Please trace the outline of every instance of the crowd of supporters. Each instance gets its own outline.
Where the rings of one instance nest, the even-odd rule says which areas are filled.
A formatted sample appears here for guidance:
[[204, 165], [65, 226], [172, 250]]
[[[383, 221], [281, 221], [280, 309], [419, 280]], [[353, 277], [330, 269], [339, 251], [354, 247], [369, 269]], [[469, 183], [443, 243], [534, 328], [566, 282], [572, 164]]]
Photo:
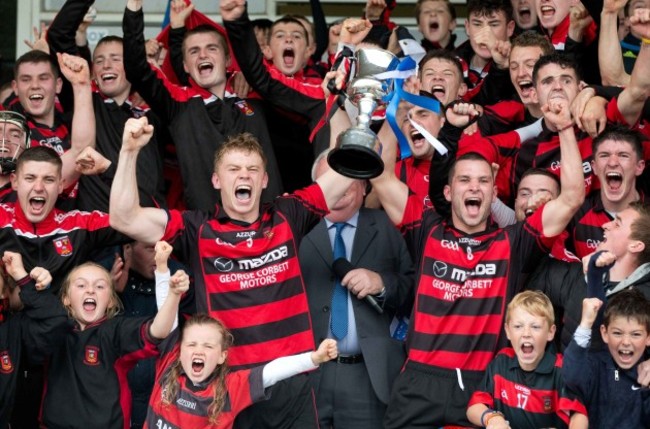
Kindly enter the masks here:
[[319, 0], [310, 0], [311, 15], [250, 20], [246, 0], [220, 0], [219, 23], [202, 14], [190, 0], [169, 0], [169, 23], [155, 39], [144, 40], [146, 1], [126, 0], [121, 34], [103, 37], [91, 51], [85, 34], [97, 15], [93, 0], [66, 0], [52, 22], [38, 30], [28, 52], [16, 59], [13, 79], [0, 101], [0, 428], [389, 428], [650, 428], [650, 210], [644, 200], [650, 184], [644, 161], [650, 158], [650, 0], [467, 0], [464, 43], [457, 43], [457, 4], [448, 0], [416, 0], [412, 18], [422, 40], [391, 20], [396, 0], [367, 0], [363, 15], [330, 22]]

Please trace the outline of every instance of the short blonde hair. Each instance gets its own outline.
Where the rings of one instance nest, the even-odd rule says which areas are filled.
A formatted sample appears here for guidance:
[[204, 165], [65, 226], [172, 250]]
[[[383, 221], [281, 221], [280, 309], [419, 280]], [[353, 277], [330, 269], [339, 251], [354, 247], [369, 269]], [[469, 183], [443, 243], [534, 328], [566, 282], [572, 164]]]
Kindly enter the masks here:
[[517, 308], [520, 308], [529, 313], [535, 316], [544, 318], [547, 320], [549, 327], [553, 326], [555, 322], [554, 310], [550, 299], [543, 293], [539, 291], [524, 291], [516, 295], [508, 305], [506, 310], [505, 323], [508, 324], [510, 320], [512, 312]]
[[255, 154], [259, 155], [263, 163], [265, 169], [267, 165], [267, 158], [261, 145], [257, 139], [253, 134], [246, 132], [228, 137], [224, 143], [217, 148], [214, 154], [213, 165], [214, 171], [216, 172], [220, 163], [227, 153], [232, 152], [239, 151], [250, 154]]

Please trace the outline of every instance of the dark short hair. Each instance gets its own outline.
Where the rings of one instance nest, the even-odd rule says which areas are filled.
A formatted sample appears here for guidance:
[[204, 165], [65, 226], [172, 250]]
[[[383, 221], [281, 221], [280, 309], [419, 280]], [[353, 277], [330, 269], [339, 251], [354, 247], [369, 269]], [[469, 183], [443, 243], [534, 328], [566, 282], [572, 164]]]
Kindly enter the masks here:
[[462, 161], [483, 161], [491, 168], [490, 162], [483, 156], [478, 153], [474, 152], [468, 152], [456, 158], [453, 162], [449, 170], [448, 177], [448, 184], [451, 184], [453, 178], [455, 173], [455, 169], [458, 163]]
[[519, 185], [523, 179], [529, 176], [538, 175], [544, 176], [549, 178], [553, 180], [557, 185], [559, 191], [561, 188], [561, 183], [558, 176], [547, 169], [538, 167], [534, 167], [526, 170], [522, 175], [519, 181]]
[[224, 50], [226, 57], [230, 55], [229, 45], [225, 35], [212, 25], [206, 24], [202, 24], [188, 30], [185, 34], [183, 38], [183, 53], [185, 50], [185, 43], [187, 39], [191, 36], [198, 34], [215, 34], [220, 41]]
[[629, 143], [632, 147], [639, 160], [643, 159], [643, 142], [647, 139], [638, 131], [618, 124], [614, 124], [606, 127], [604, 131], [592, 140], [592, 153], [595, 154], [602, 143], [607, 140], [625, 142]]
[[467, 5], [467, 14], [468, 18], [473, 14], [480, 16], [491, 16], [493, 13], [504, 12], [507, 23], [513, 20], [513, 8], [510, 0], [468, 0]]
[[41, 162], [47, 162], [56, 165], [59, 172], [61, 172], [62, 166], [62, 160], [55, 150], [46, 146], [34, 146], [36, 147], [31, 147], [23, 151], [16, 161], [16, 172], [19, 172], [23, 164], [30, 161]]
[[100, 46], [104, 44], [113, 43], [117, 43], [121, 45], [123, 45], [123, 38], [119, 36], [115, 35], [107, 35], [99, 40], [95, 48], [95, 49]]
[[650, 302], [639, 289], [633, 287], [624, 290], [615, 294], [608, 299], [604, 314], [603, 324], [608, 327], [615, 318], [622, 317], [636, 321], [645, 328], [647, 333], [650, 334]]
[[269, 31], [273, 24], [273, 21], [267, 18], [261, 18], [257, 19], [251, 20], [251, 25], [255, 28], [264, 29], [268, 29]]
[[572, 69], [575, 73], [577, 80], [580, 81], [581, 79], [581, 71], [577, 62], [572, 58], [562, 53], [555, 52], [548, 55], [544, 55], [538, 59], [534, 66], [532, 76], [534, 86], [537, 82], [538, 73], [540, 69], [545, 66], [551, 64], [556, 64], [563, 69]]
[[445, 49], [435, 49], [433, 50], [429, 50], [424, 57], [420, 60], [418, 68], [418, 72], [421, 76], [421, 72], [422, 68], [429, 60], [434, 59], [439, 59], [447, 61], [455, 66], [458, 70], [459, 74], [462, 80], [463, 74], [463, 67], [460, 61], [459, 57], [450, 51]]
[[519, 47], [539, 47], [542, 51], [542, 55], [549, 55], [555, 52], [555, 48], [547, 38], [533, 30], [529, 30], [522, 33], [517, 36], [513, 39], [511, 44], [512, 48]]
[[39, 50], [31, 50], [22, 55], [16, 60], [13, 71], [14, 75], [14, 80], [18, 78], [19, 69], [23, 64], [32, 63], [38, 64], [39, 63], [47, 63], [49, 64], [55, 79], [60, 77], [59, 69], [57, 65], [49, 54]]

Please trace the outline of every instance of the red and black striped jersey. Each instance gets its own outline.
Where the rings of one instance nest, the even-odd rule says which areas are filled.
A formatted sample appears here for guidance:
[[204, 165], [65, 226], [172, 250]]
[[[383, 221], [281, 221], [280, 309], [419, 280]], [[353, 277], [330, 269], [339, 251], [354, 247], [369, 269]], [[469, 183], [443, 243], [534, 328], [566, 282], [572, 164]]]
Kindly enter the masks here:
[[195, 386], [183, 373], [178, 378], [179, 388], [178, 392], [172, 403], [168, 405], [162, 403], [163, 388], [160, 381], [165, 378], [171, 367], [179, 357], [180, 353], [179, 344], [173, 350], [159, 359], [156, 370], [156, 381], [151, 396], [144, 428], [157, 429], [161, 428], [170, 429], [190, 428], [195, 429], [231, 429], [238, 413], [255, 402], [266, 399], [263, 386], [262, 372], [263, 366], [227, 373], [226, 382], [227, 395], [224, 407], [218, 416], [217, 425], [209, 422], [209, 408], [214, 398], [216, 386], [213, 379], [209, 379], [205, 382]]
[[[548, 129], [544, 121], [542, 121], [542, 133], [532, 139], [522, 142], [521, 146], [514, 156], [510, 179], [510, 194], [513, 198], [516, 194], [516, 190], [523, 174], [530, 168], [544, 168], [559, 176], [561, 171], [560, 148], [559, 134]], [[591, 163], [593, 161], [592, 144], [592, 138], [585, 132], [577, 130], [576, 138], [583, 163], [582, 164], [585, 186], [585, 192], [588, 194], [593, 188], [597, 179], [594, 175]]]
[[413, 198], [409, 198], [401, 227], [412, 254], [421, 255], [417, 261], [417, 289], [412, 319], [408, 336], [409, 360], [423, 364], [442, 368], [481, 371], [485, 369], [499, 349], [505, 345], [505, 336], [502, 331], [506, 304], [522, 288], [526, 273], [531, 273], [537, 261], [548, 253], [555, 239], [543, 236], [541, 218], [544, 207], [538, 210], [524, 222], [520, 222], [504, 229], [490, 228], [476, 234], [466, 234], [456, 229], [432, 210], [422, 211], [422, 204]]
[[49, 127], [43, 124], [36, 122], [32, 119], [28, 118], [28, 124], [30, 132], [31, 143], [32, 147], [39, 146], [46, 146], [53, 149], [61, 156], [71, 147], [70, 134], [70, 128], [69, 124], [63, 121], [59, 114], [55, 114], [55, 122], [53, 127]]
[[[600, 190], [595, 190], [586, 198], [583, 204], [573, 217], [567, 228], [569, 235], [567, 242], [567, 248], [581, 258], [594, 252], [599, 243], [603, 240], [603, 230], [602, 226], [606, 223], [614, 220], [614, 216], [605, 210]], [[639, 191], [640, 200], [644, 202], [644, 193]]]
[[561, 375], [562, 355], [546, 351], [542, 359], [534, 371], [524, 371], [519, 365], [515, 352], [512, 348], [506, 348], [501, 350], [488, 367], [485, 375], [477, 391], [473, 393], [468, 405], [483, 404], [495, 410], [503, 413], [505, 418], [513, 428], [522, 429], [532, 429], [552, 427], [557, 429], [567, 428], [571, 414], [576, 412], [586, 415], [586, 410], [583, 404], [567, 392]]
[[600, 190], [595, 190], [586, 198], [583, 204], [576, 213], [567, 227], [569, 238], [567, 241], [567, 248], [581, 258], [595, 251], [597, 246], [603, 240], [603, 232], [602, 225], [613, 220], [613, 216], [608, 213], [603, 206]]
[[429, 195], [429, 173], [431, 162], [430, 160], [426, 160], [416, 159], [412, 156], [398, 161], [395, 166], [395, 172], [399, 179], [408, 186], [410, 192], [421, 197], [425, 208], [433, 208]]
[[190, 266], [195, 276], [195, 293], [197, 309], [223, 321], [233, 334], [235, 341], [229, 352], [229, 363], [236, 370], [266, 363], [278, 357], [314, 350], [314, 341], [305, 290], [298, 260], [298, 248], [302, 237], [308, 233], [326, 213], [327, 206], [320, 188], [316, 184], [286, 197], [280, 197], [272, 204], [264, 205], [257, 221], [251, 224], [230, 220], [219, 205], [215, 217], [196, 211], [169, 211], [169, 220], [163, 239], [173, 242], [177, 255]]
[[71, 119], [56, 109], [54, 115], [54, 123], [52, 127], [35, 121], [25, 110], [20, 103], [18, 97], [14, 95], [7, 100], [5, 104], [6, 109], [15, 111], [24, 115], [27, 119], [27, 123], [30, 130], [31, 147], [42, 146], [46, 146], [55, 150], [60, 156], [71, 148], [71, 144], [70, 137]]
[[[527, 169], [534, 167], [545, 168], [560, 176], [560, 146], [558, 133], [550, 131], [542, 120], [542, 133], [535, 138], [522, 142], [521, 146], [514, 159], [514, 167], [511, 173], [511, 190], [513, 195], [521, 177]], [[593, 161], [592, 138], [586, 133], [577, 129], [576, 138], [583, 162], [583, 169], [585, 184], [585, 191], [587, 195], [593, 190], [599, 188], [597, 177], [593, 173], [591, 162]], [[618, 108], [617, 99], [612, 99], [607, 106], [607, 120], [611, 123], [625, 124], [625, 121]]]

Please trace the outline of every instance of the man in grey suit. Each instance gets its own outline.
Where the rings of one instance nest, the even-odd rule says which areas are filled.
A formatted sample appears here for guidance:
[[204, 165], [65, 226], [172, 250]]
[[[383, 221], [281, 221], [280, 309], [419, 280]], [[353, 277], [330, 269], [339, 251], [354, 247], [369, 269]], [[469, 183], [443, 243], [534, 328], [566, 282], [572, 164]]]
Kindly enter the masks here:
[[[299, 251], [300, 264], [304, 277], [315, 339], [318, 342], [325, 338], [337, 338], [340, 357], [324, 365], [314, 375], [317, 408], [321, 428], [334, 428], [375, 429], [381, 427], [392, 384], [406, 358], [403, 342], [391, 337], [391, 323], [396, 315], [410, 316], [413, 288], [413, 265], [402, 236], [382, 210], [362, 208], [367, 182], [360, 180], [353, 184], [325, 218], [304, 238]], [[333, 325], [337, 306], [334, 302], [335, 288], [341, 288], [344, 294], [343, 309], [347, 314], [342, 333]], [[337, 229], [343, 241], [345, 257], [352, 265], [341, 270], [337, 261], [337, 275], [333, 269], [336, 251]], [[312, 174], [314, 179], [327, 170], [326, 152], [317, 157]], [[369, 297], [377, 303], [373, 306], [368, 301]]]

